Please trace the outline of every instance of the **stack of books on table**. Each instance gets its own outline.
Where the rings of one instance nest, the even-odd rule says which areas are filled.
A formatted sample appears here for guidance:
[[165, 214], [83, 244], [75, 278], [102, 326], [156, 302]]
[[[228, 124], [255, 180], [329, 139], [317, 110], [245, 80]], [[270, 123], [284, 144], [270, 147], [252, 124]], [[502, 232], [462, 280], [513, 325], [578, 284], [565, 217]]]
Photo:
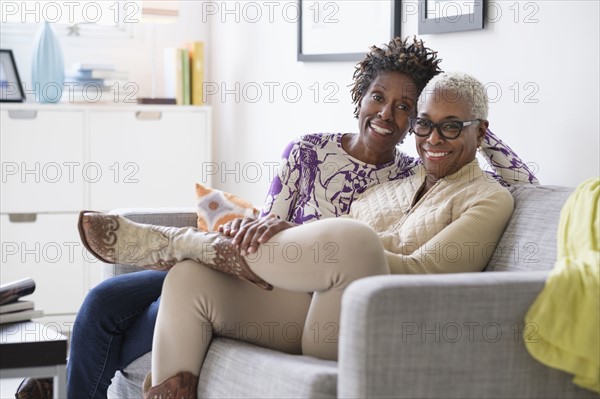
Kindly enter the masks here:
[[65, 77], [62, 102], [91, 103], [124, 102], [124, 100], [129, 98], [131, 103], [135, 103], [138, 89], [136, 84], [129, 81], [129, 75], [127, 71], [117, 70], [115, 65], [109, 64], [77, 63], [72, 65], [71, 70], [65, 71]]
[[22, 297], [29, 295], [35, 291], [35, 283], [30, 277], [25, 279], [14, 281], [0, 286], [0, 324], [29, 320], [35, 318], [43, 317], [43, 311], [35, 308], [34, 302], [30, 300], [23, 300]]

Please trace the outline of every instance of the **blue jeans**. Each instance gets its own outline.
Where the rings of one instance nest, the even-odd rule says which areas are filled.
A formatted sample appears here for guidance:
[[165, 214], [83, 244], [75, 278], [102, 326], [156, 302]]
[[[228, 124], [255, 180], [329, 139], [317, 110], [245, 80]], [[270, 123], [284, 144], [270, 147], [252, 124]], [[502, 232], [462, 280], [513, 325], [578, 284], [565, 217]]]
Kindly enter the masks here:
[[72, 399], [107, 398], [107, 390], [116, 372], [152, 349], [152, 342], [162, 285], [166, 275], [165, 271], [142, 271], [140, 272], [120, 275], [102, 282], [90, 291], [77, 315], [71, 336], [70, 353], [67, 368], [67, 396]]

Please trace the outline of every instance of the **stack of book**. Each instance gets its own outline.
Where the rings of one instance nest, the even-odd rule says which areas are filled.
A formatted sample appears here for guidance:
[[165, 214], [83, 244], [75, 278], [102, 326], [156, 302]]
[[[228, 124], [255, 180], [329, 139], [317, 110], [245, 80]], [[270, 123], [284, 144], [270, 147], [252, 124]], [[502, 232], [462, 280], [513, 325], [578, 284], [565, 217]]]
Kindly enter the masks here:
[[181, 47], [175, 48], [168, 48], [164, 50], [164, 63], [165, 87], [166, 97], [171, 97], [176, 99], [176, 104], [181, 105], [200, 105], [204, 104], [203, 95], [204, 71], [204, 42], [196, 41]]
[[65, 86], [63, 90], [63, 96], [62, 100], [66, 102], [113, 102], [121, 97], [127, 89], [129, 75], [127, 71], [117, 70], [115, 66], [111, 64], [76, 63], [72, 65], [71, 70], [65, 71]]
[[35, 308], [34, 302], [29, 300], [22, 300], [21, 298], [34, 292], [35, 288], [35, 282], [30, 278], [27, 278], [9, 283], [0, 286], [0, 324], [4, 324], [9, 323], [27, 320], [43, 316], [43, 311]]

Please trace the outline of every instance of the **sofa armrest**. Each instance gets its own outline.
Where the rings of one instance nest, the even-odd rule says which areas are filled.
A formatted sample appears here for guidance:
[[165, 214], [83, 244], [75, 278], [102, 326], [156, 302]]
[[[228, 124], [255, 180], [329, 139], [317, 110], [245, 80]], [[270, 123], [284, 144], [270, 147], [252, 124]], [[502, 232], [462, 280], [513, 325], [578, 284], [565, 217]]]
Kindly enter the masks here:
[[[111, 211], [112, 214], [117, 214], [125, 217], [135, 222], [141, 223], [175, 227], [193, 227], [197, 226], [197, 214], [194, 208], [122, 208]], [[103, 263], [102, 280], [122, 274], [139, 271], [144, 269], [135, 266], [119, 264], [109, 264]]]
[[347, 288], [343, 298], [340, 333], [338, 395], [344, 398], [444, 398], [587, 397], [592, 393], [576, 387], [568, 374], [546, 367], [534, 360], [525, 349], [524, 339], [536, 341], [537, 325], [524, 325], [524, 316], [544, 285], [548, 271], [536, 272], [495, 272], [434, 275], [403, 275], [370, 277], [356, 281]]

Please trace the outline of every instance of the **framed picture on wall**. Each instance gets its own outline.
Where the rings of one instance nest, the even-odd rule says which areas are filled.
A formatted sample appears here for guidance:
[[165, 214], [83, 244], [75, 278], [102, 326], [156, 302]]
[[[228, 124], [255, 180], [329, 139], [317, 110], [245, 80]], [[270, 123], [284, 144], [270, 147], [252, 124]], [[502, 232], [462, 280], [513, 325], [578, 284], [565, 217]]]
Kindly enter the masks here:
[[373, 45], [387, 44], [395, 36], [401, 36], [401, 11], [400, 0], [366, 0], [336, 1], [298, 0], [298, 61], [360, 61]]
[[0, 49], [0, 102], [22, 102], [25, 100], [25, 96], [12, 51], [5, 49]]
[[484, 22], [484, 0], [463, 0], [459, 2], [452, 0], [419, 0], [418, 11], [419, 16], [418, 29], [418, 34], [434, 34], [483, 29]]

